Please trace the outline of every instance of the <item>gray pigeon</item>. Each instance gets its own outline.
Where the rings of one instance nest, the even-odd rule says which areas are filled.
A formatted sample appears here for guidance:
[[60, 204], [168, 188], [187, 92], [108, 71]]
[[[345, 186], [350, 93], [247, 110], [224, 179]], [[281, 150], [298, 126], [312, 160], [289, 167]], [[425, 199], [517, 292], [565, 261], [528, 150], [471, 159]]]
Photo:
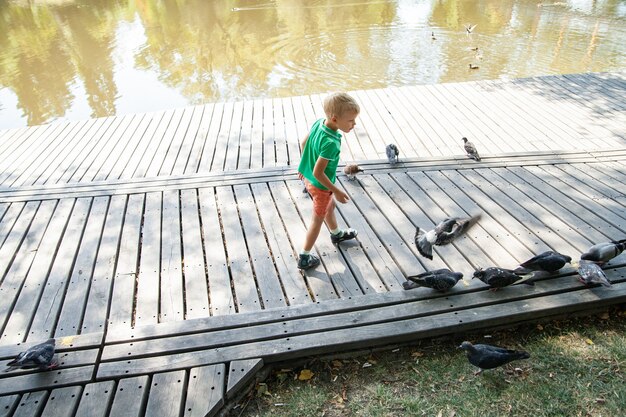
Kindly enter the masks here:
[[413, 276], [408, 276], [406, 281], [402, 283], [405, 290], [421, 287], [427, 287], [441, 292], [445, 292], [452, 288], [463, 276], [463, 274], [459, 272], [453, 272], [446, 268], [429, 271]]
[[594, 245], [581, 255], [581, 260], [586, 260], [598, 263], [599, 264], [603, 264], [622, 253], [626, 248], [626, 239], [617, 241], [605, 242]]
[[572, 259], [570, 256], [565, 255], [552, 251], [546, 251], [520, 264], [520, 266], [514, 270], [515, 273], [520, 275], [530, 273], [534, 271], [543, 271], [552, 273], [557, 271], [563, 267], [566, 263], [570, 263]]
[[519, 281], [522, 283], [529, 285], [534, 285], [534, 282], [527, 279], [524, 280], [524, 276], [516, 274], [513, 270], [496, 267], [490, 267], [485, 269], [479, 268], [474, 273], [472, 279], [477, 278], [479, 279], [489, 286], [491, 290], [496, 291], [496, 290], [513, 284]]
[[468, 157], [477, 161], [481, 161], [481, 158], [476, 148], [473, 143], [469, 141], [466, 137], [461, 138], [464, 142], [464, 148], [466, 152]]
[[506, 364], [515, 360], [526, 359], [530, 358], [529, 352], [512, 350], [485, 344], [478, 344], [474, 345], [468, 341], [464, 341], [458, 348], [465, 350], [468, 359], [471, 364], [479, 368], [479, 370], [474, 374], [479, 374], [486, 369], [492, 369]]
[[592, 261], [584, 260], [579, 261], [578, 271], [580, 276], [580, 280], [584, 285], [600, 284], [606, 287], [611, 287], [612, 285], [599, 265]]
[[432, 260], [432, 245], [445, 245], [450, 243], [455, 239], [465, 233], [481, 218], [481, 213], [468, 218], [448, 218], [442, 221], [433, 229], [427, 232], [417, 226], [414, 238], [417, 247], [420, 254], [425, 257]]
[[51, 338], [45, 342], [31, 347], [25, 351], [18, 354], [18, 356], [7, 364], [8, 367], [5, 371], [6, 373], [15, 369], [29, 369], [38, 368], [41, 370], [47, 370], [56, 368], [59, 364], [54, 360], [55, 350], [55, 339]]
[[363, 169], [356, 164], [349, 164], [344, 167], [344, 173], [348, 176], [348, 180], [355, 180], [356, 178], [356, 174], [360, 172], [363, 172]]
[[386, 146], [386, 155], [390, 164], [394, 165], [399, 162], [399, 150], [397, 146], [395, 144], [391, 143]]

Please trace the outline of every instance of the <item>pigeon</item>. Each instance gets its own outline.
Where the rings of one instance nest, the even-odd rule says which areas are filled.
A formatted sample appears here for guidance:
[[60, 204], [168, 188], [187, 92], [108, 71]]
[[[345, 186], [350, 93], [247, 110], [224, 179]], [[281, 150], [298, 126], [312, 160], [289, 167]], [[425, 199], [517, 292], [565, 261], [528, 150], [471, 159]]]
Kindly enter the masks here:
[[362, 168], [355, 164], [349, 164], [344, 167], [344, 173], [348, 176], [348, 180], [352, 180], [356, 179], [356, 174], [360, 172], [364, 172]]
[[484, 269], [480, 268], [475, 271], [472, 278], [478, 278], [490, 287], [490, 289], [494, 291], [501, 288], [511, 285], [519, 281], [528, 285], [534, 285], [534, 282], [527, 279], [524, 280], [525, 276], [516, 274], [513, 270], [496, 267], [491, 267]]
[[[481, 158], [473, 143], [469, 141], [466, 137], [461, 138], [464, 142], [464, 148], [466, 152], [468, 157], [477, 161], [481, 161]], [[470, 69], [476, 69], [472, 68], [472, 64], [470, 64]]]
[[481, 218], [480, 214], [467, 218], [457, 218], [459, 217], [448, 218], [442, 221], [433, 229], [427, 232], [417, 226], [416, 230], [414, 240], [420, 254], [429, 259], [433, 260], [432, 249], [432, 245], [445, 245], [450, 243], [455, 239], [463, 234]]
[[515, 273], [521, 275], [529, 273], [533, 271], [543, 271], [553, 273], [562, 268], [566, 263], [570, 263], [572, 259], [570, 256], [565, 255], [552, 251], [546, 251], [520, 264], [520, 266], [514, 270]]
[[580, 260], [578, 270], [580, 276], [580, 280], [584, 285], [600, 284], [605, 287], [611, 287], [612, 285], [599, 265], [592, 261], [584, 260]]
[[[479, 69], [479, 66], [471, 63], [469, 63], [469, 69], [472, 70]], [[480, 160], [479, 158], [478, 160]], [[466, 148], [467, 150], [467, 147]]]
[[479, 368], [479, 370], [474, 374], [480, 374], [486, 369], [492, 369], [506, 364], [515, 360], [526, 359], [530, 358], [529, 352], [512, 350], [485, 344], [478, 344], [474, 345], [468, 341], [464, 341], [458, 348], [465, 350], [468, 359], [471, 364]]
[[390, 164], [394, 165], [399, 162], [399, 158], [398, 157], [399, 153], [399, 149], [398, 148], [395, 144], [391, 143], [386, 146], [386, 155]]
[[18, 356], [7, 364], [8, 367], [5, 371], [6, 373], [15, 369], [27, 369], [38, 368], [41, 370], [47, 370], [56, 368], [59, 364], [54, 360], [55, 348], [55, 339], [51, 338], [45, 342], [31, 347], [25, 351], [18, 354]]
[[431, 40], [434, 40], [432, 41], [436, 40], [436, 38], [434, 32], [431, 32]]
[[466, 24], [465, 26], [466, 32], [468, 35], [472, 33], [472, 31], [476, 28], [477, 24], [472, 25], [470, 24]]
[[592, 246], [584, 253], [581, 256], [581, 260], [588, 260], [602, 265], [623, 252], [626, 248], [626, 239], [621, 240], [601, 243]]
[[413, 276], [408, 276], [406, 281], [402, 284], [405, 290], [420, 287], [427, 287], [441, 292], [445, 292], [454, 287], [459, 280], [463, 278], [463, 274], [459, 272], [453, 272], [447, 268], [437, 269], [438, 270], [429, 271]]

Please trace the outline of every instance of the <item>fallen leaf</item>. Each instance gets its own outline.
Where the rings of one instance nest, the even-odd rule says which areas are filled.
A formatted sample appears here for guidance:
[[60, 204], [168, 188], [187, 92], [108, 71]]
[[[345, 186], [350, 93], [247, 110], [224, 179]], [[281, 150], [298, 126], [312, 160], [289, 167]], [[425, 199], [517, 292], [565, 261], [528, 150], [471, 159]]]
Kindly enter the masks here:
[[607, 312], [602, 313], [599, 317], [602, 320], [608, 320], [609, 318], [609, 313]]
[[309, 380], [314, 376], [314, 374], [311, 370], [307, 369], [303, 369], [300, 373], [298, 377], [298, 379], [302, 381]]
[[603, 398], [597, 398], [595, 399], [596, 403], [603, 404], [607, 401]]
[[542, 331], [544, 329], [542, 325], [541, 324], [537, 324], [537, 326], [536, 326], [539, 331]]
[[343, 364], [341, 361], [337, 360], [333, 360], [332, 362], [332, 366], [335, 368], [340, 368], [344, 365]]
[[366, 362], [362, 365], [362, 369], [363, 368], [371, 367], [373, 365], [368, 362]]
[[411, 354], [412, 357], [423, 357], [424, 355], [424, 353], [417, 351], [413, 352]]
[[594, 345], [594, 343], [591, 339], [587, 338], [586, 340], [585, 338], [585, 342], [589, 345]]

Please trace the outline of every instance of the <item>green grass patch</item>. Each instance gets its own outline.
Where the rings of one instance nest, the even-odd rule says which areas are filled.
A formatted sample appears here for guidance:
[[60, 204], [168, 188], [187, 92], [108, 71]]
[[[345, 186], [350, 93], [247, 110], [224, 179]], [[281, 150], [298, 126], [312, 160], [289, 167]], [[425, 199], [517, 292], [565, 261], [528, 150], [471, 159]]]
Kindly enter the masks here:
[[[313, 359], [304, 365], [275, 371], [262, 388], [258, 386], [229, 415], [242, 417], [323, 416], [528, 416], [619, 416], [626, 410], [626, 384], [623, 377], [626, 366], [626, 310], [621, 306], [601, 315], [520, 327], [499, 331], [465, 335], [444, 340], [420, 342], [395, 349], [347, 359]], [[486, 371], [481, 375], [474, 375], [475, 368], [469, 364], [463, 352], [456, 348], [462, 340], [526, 350], [531, 353], [531, 359], [514, 362], [498, 369]], [[313, 371], [311, 379], [298, 379], [303, 369]]]

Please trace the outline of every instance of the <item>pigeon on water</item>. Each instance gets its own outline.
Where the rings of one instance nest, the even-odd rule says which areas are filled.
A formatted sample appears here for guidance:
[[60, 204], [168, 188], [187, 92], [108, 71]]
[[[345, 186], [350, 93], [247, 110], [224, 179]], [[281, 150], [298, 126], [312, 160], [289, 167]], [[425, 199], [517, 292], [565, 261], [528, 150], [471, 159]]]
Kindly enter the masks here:
[[438, 291], [445, 292], [452, 288], [459, 280], [463, 278], [463, 274], [459, 272], [454, 272], [446, 268], [429, 271], [413, 276], [408, 276], [406, 281], [402, 284], [405, 290], [420, 287], [427, 287]]
[[600, 284], [605, 287], [611, 287], [612, 285], [599, 265], [592, 261], [584, 260], [579, 261], [578, 271], [580, 276], [580, 280], [584, 285]]
[[565, 255], [552, 251], [546, 251], [520, 264], [520, 266], [514, 270], [515, 273], [521, 275], [530, 273], [534, 271], [543, 271], [553, 273], [562, 268], [566, 263], [570, 263], [572, 259], [570, 256]]
[[586, 260], [598, 263], [599, 264], [603, 264], [622, 253], [626, 248], [626, 239], [617, 241], [605, 242], [594, 245], [581, 255], [581, 260]]
[[476, 28], [477, 24], [471, 25], [472, 24], [467, 24], [465, 25], [466, 33], [468, 35], [472, 33], [475, 28]]
[[360, 172], [364, 172], [362, 168], [355, 164], [349, 164], [344, 167], [344, 173], [348, 176], [348, 180], [352, 180], [356, 179], [356, 174]]
[[420, 254], [425, 257], [432, 260], [432, 245], [445, 245], [450, 243], [455, 239], [463, 234], [481, 218], [480, 214], [467, 218], [448, 218], [442, 221], [432, 230], [426, 231], [417, 227], [416, 230], [414, 240]]
[[399, 150], [397, 146], [395, 144], [391, 143], [386, 146], [386, 155], [390, 164], [394, 165], [399, 162]]
[[519, 281], [522, 283], [529, 285], [534, 285], [534, 282], [527, 279], [522, 275], [518, 275], [513, 270], [496, 267], [490, 267], [485, 269], [479, 268], [474, 273], [472, 279], [477, 278], [484, 282], [485, 284], [489, 285], [490, 289], [494, 291], [501, 288], [511, 285]]
[[[477, 161], [481, 161], [481, 158], [476, 148], [473, 143], [469, 141], [466, 137], [461, 138], [464, 142], [464, 148], [466, 152], [468, 157]], [[470, 69], [472, 65], [473, 64], [470, 64]]]
[[495, 346], [483, 344], [478, 344], [474, 345], [468, 341], [464, 341], [458, 348], [465, 350], [468, 359], [471, 364], [479, 368], [479, 370], [474, 374], [479, 374], [486, 369], [492, 369], [506, 364], [515, 360], [526, 359], [530, 358], [530, 354], [528, 352], [522, 351], [511, 350]]
[[55, 339], [51, 338], [45, 342], [34, 346], [21, 353], [13, 360], [6, 364], [8, 367], [5, 371], [6, 373], [15, 369], [27, 369], [38, 368], [42, 370], [47, 370], [56, 368], [59, 364], [54, 360], [55, 350]]

